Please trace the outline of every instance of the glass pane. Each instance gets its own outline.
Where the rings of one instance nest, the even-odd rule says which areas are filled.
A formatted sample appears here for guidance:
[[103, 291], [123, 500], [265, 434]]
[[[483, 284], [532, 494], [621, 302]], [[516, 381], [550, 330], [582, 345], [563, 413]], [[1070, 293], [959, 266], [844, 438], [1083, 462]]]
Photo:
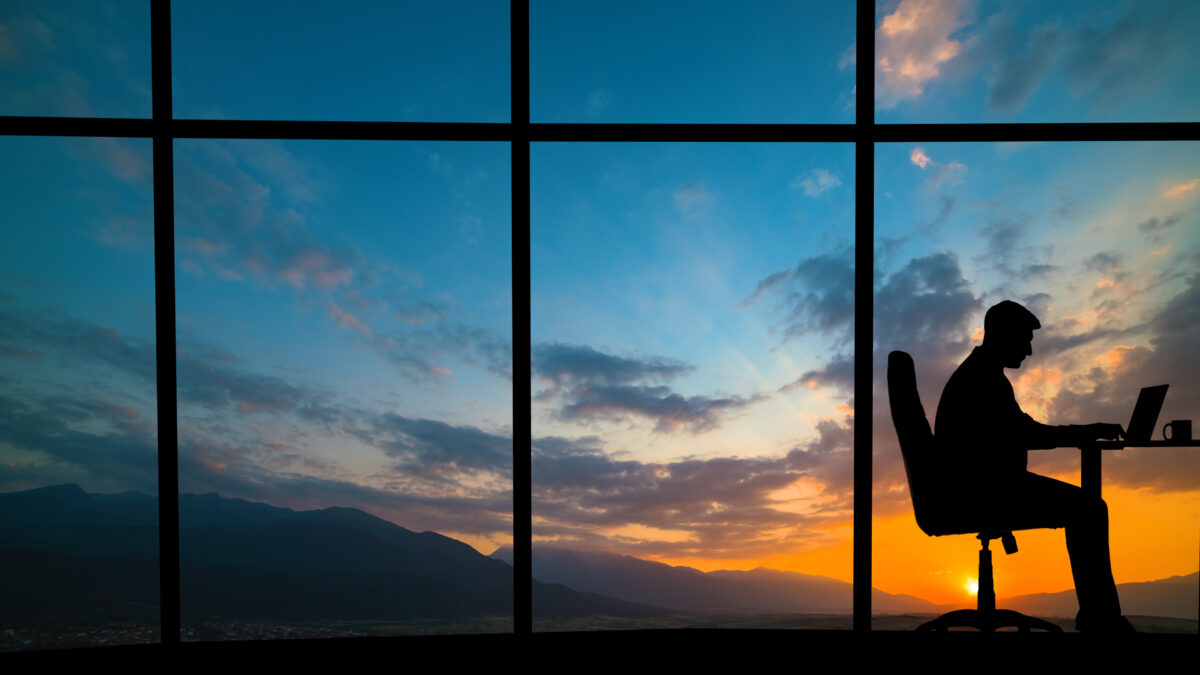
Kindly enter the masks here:
[[[950, 607], [975, 606], [979, 542], [970, 535], [929, 537], [916, 526], [889, 402], [885, 374], [890, 350], [907, 351], [915, 362], [918, 391], [928, 421], [943, 438], [953, 438], [963, 397], [942, 398], [950, 376], [964, 368], [967, 383], [977, 363], [992, 363], [983, 372], [1006, 376], [1021, 410], [1040, 423], [1051, 425], [1128, 424], [1142, 386], [1170, 384], [1152, 440], [1160, 441], [1164, 422], [1191, 417], [1200, 404], [1200, 363], [1197, 359], [1200, 235], [1196, 209], [1200, 183], [1200, 143], [1055, 143], [1051, 144], [889, 144], [876, 147], [875, 426], [874, 577], [876, 588], [931, 602], [922, 612], [932, 616]], [[1140, 629], [1196, 631], [1196, 535], [1200, 525], [1200, 456], [1193, 447], [1134, 447], [1103, 453], [1102, 494], [1108, 506], [1110, 563], [1122, 609]], [[1005, 500], [1026, 477], [1020, 463], [1027, 456], [1029, 472], [1080, 486], [1080, 452], [1072, 447], [1022, 452], [1019, 445], [1071, 445], [1070, 439], [1046, 443], [1047, 431], [1026, 423], [998, 424], [1004, 417], [992, 407], [981, 409], [979, 425], [990, 429], [967, 447], [941, 448], [947, 489], [991, 484], [1006, 523], [1024, 508], [1061, 518], [1062, 506], [1030, 507], [1042, 492], [1023, 488], [1010, 504]], [[1062, 529], [1018, 530], [1019, 555], [1005, 555], [998, 541], [991, 545], [997, 606], [1048, 618], [1071, 630], [1079, 607]], [[985, 311], [1006, 299], [1024, 306], [1041, 324], [1014, 359], [1001, 360], [985, 328]], [[877, 628], [911, 628], [917, 618], [876, 617]], [[958, 497], [955, 510], [970, 514], [974, 497]], [[994, 435], [1014, 432], [997, 426], [1023, 430], [1013, 441], [999, 443]], [[1006, 457], [1016, 465], [994, 465], [990, 459], [1017, 445]], [[1003, 320], [992, 331], [1004, 346]], [[977, 470], [957, 469], [957, 463], [979, 462]], [[1098, 560], [1102, 546], [1079, 559]], [[1075, 488], [1057, 488], [1077, 498]]]
[[207, 640], [512, 631], [512, 567], [488, 555], [512, 542], [511, 284], [511, 161], [507, 144], [183, 140], [176, 142], [176, 245], [183, 639]]
[[151, 149], [149, 140], [0, 137], [0, 199], [5, 205], [5, 226], [0, 229], [0, 598], [0, 651], [157, 642], [160, 634], [157, 474], [157, 427]]
[[534, 630], [674, 627], [847, 628], [851, 626], [853, 239], [853, 147], [845, 144], [536, 144], [532, 150], [531, 257]]
[[247, 3], [236, 0], [176, 0], [172, 5], [174, 104], [175, 117], [216, 119], [474, 122], [508, 122], [510, 115], [510, 10], [507, 2], [458, 0], [414, 3], [373, 0], [295, 3]]
[[798, 3], [781, 0], [741, 3], [724, 0], [703, 0], [682, 6], [674, 3], [601, 0], [572, 1], [536, 0], [530, 3], [530, 101], [532, 122], [671, 123], [849, 123], [854, 121], [855, 3]]
[[83, 2], [76, 0], [7, 0], [0, 4], [0, 115], [80, 117], [151, 117], [150, 3], [146, 1], [104, 2]]
[[1200, 27], [1200, 5], [1191, 2], [1100, 0], [1018, 3], [987, 0], [980, 2], [929, 0], [876, 1], [876, 120], [881, 123], [1130, 122], [1179, 122], [1200, 120], [1200, 74], [1194, 66], [1200, 55], [1194, 35]]

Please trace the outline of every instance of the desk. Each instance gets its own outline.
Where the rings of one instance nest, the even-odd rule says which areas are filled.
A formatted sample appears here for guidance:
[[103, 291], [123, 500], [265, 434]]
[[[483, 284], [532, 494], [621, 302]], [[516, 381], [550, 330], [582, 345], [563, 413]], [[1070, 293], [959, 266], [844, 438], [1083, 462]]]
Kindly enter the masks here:
[[1081, 487], [1087, 492], [1098, 498], [1101, 496], [1101, 478], [1102, 452], [1106, 450], [1120, 450], [1133, 447], [1142, 448], [1200, 447], [1200, 440], [1193, 439], [1185, 441], [1150, 440], [1133, 442], [1123, 441], [1097, 441], [1079, 446], [1081, 453]]

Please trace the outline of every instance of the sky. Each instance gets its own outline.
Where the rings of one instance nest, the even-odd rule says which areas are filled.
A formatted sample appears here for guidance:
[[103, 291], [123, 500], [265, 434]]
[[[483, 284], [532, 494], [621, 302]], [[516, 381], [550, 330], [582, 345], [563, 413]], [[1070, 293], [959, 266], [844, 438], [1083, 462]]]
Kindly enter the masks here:
[[[854, 148], [836, 144], [535, 144], [531, 148], [531, 413], [535, 544], [605, 549], [702, 569], [771, 567], [851, 579]], [[454, 535], [486, 553], [511, 540], [512, 305], [509, 147], [502, 143], [181, 140], [175, 143], [176, 259], [181, 488], [300, 508], [354, 505], [410, 528]], [[915, 355], [922, 397], [931, 418], [944, 381], [977, 340], [984, 309], [1004, 297], [1023, 301], [1042, 318], [1031, 361], [1010, 375], [1024, 410], [1046, 423], [1126, 422], [1140, 386], [1171, 382], [1161, 420], [1188, 418], [1197, 407], [1195, 343], [1200, 153], [1195, 143], [904, 144], [875, 148], [875, 587], [944, 602], [973, 602], [962, 587], [976, 567], [975, 548], [966, 538], [928, 538], [914, 525], [880, 379], [887, 352], [898, 347]], [[156, 490], [151, 152], [148, 140], [1, 137], [0, 372], [0, 491], [75, 481], [91, 491]], [[182, 118], [505, 122], [511, 109], [507, 3], [364, 4], [290, 3], [288, 13], [249, 12], [238, 3], [174, 2], [174, 110]], [[887, 122], [1181, 121], [1200, 117], [1194, 34], [1200, 11], [1195, 3], [898, 1], [876, 3], [876, 120]], [[852, 3], [700, 3], [688, 7], [531, 2], [531, 117], [534, 122], [854, 122], [856, 58]], [[149, 116], [151, 111], [148, 2], [13, 1], [0, 4], [0, 115]], [[1105, 458], [1117, 582], [1150, 580], [1195, 571], [1200, 495], [1194, 453], [1143, 449]], [[1023, 532], [1020, 555], [1003, 559], [998, 594], [1065, 590], [1071, 583], [1060, 531]], [[1049, 475], [1077, 481], [1075, 452], [1038, 453], [1031, 466]], [[901, 309], [916, 306], [922, 321], [902, 321]]]
[[1193, 36], [1200, 19], [1200, 4], [1170, 0], [1057, 0], [1050, 2], [1027, 0], [876, 0], [875, 120], [880, 123], [1161, 122], [1195, 121], [1200, 114], [1200, 75], [1193, 66], [1200, 53]]
[[[797, 556], [839, 545], [849, 527], [852, 441], [849, 392], [816, 387], [811, 379], [833, 359], [851, 362], [853, 345], [853, 147], [847, 144], [567, 144], [535, 144], [531, 151], [532, 212], [530, 240], [532, 349], [533, 529], [534, 544], [606, 550], [708, 569], [784, 564]], [[851, 560], [848, 549], [835, 555], [840, 577], [848, 577]]]
[[671, 123], [852, 123], [854, 119], [854, 2], [797, 3], [786, 0], [758, 0], [748, 3], [707, 0], [678, 3], [629, 0], [530, 1], [530, 113], [532, 122]]
[[[509, 146], [503, 143], [180, 140], [174, 146], [177, 358], [181, 492], [210, 492], [294, 508], [357, 507], [417, 531], [435, 530], [489, 552], [512, 539], [511, 191]], [[96, 492], [157, 491], [152, 196], [152, 153], [148, 139], [0, 138], [4, 212], [0, 346], [6, 421], [0, 444], [0, 489], [7, 491], [72, 481]], [[148, 16], [146, 3], [5, 3], [0, 19], [6, 102], [25, 107], [4, 113], [136, 116], [148, 112]], [[228, 116], [278, 115], [283, 104], [317, 117], [338, 114], [337, 96], [324, 108], [293, 99], [258, 108], [259, 83], [178, 69], [178, 97], [199, 96]], [[190, 19], [203, 3], [176, 3], [177, 62], [188, 63], [216, 25]], [[260, 64], [280, 47], [270, 40], [244, 40], [237, 55]], [[457, 92], [431, 114], [483, 110]], [[402, 110], [401, 99], [376, 99], [367, 116]], [[383, 89], [377, 77], [352, 83], [364, 98]], [[222, 98], [189, 87], [198, 81], [219, 84]], [[506, 55], [507, 23], [493, 27]], [[443, 25], [454, 17], [427, 18]]]

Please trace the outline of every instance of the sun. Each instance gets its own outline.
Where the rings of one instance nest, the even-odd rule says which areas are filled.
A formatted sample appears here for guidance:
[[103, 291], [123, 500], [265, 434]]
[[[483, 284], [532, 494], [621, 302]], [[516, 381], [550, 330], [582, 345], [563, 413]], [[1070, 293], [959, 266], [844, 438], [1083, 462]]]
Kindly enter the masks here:
[[964, 586], [968, 593], [973, 596], [978, 594], [979, 587], [976, 579], [968, 577], [967, 581]]

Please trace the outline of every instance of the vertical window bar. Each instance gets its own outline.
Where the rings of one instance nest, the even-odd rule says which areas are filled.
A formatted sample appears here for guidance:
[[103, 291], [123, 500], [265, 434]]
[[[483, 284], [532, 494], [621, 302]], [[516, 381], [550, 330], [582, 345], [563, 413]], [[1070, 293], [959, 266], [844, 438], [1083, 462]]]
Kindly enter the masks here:
[[874, 0], [859, 0], [857, 7], [856, 88], [855, 231], [855, 272], [854, 405], [853, 590], [853, 630], [869, 632], [871, 623], [872, 552], [872, 432], [873, 282], [873, 180], [874, 100], [873, 83], [874, 43]]
[[156, 1], [151, 3], [151, 32], [153, 139], [153, 188], [157, 394], [161, 639], [165, 645], [179, 644], [180, 639], [179, 496], [178, 469], [174, 262], [173, 164], [170, 1]]
[[[530, 273], [527, 255], [529, 248], [530, 204], [529, 21], [528, 1], [512, 0], [510, 24], [511, 62], [510, 92], [511, 100], [511, 153], [513, 284], [513, 353], [514, 395], [517, 383], [530, 371]], [[513, 588], [514, 630], [519, 635], [532, 633], [531, 517], [532, 511], [531, 470], [531, 407], [525, 404], [530, 398], [520, 399], [513, 395], [513, 540], [514, 584]]]

